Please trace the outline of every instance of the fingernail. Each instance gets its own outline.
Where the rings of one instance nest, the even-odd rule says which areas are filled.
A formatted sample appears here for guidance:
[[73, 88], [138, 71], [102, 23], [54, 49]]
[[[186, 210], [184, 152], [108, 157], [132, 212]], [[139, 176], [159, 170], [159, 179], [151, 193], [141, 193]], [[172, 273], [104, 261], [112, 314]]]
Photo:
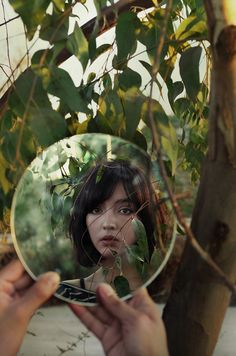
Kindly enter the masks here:
[[99, 292], [105, 297], [115, 296], [115, 293], [113, 289], [110, 285], [103, 283], [102, 283], [97, 287], [99, 288]]
[[41, 275], [39, 279], [43, 279], [44, 280], [44, 284], [45, 282], [49, 287], [54, 288], [59, 285], [60, 280], [60, 276], [55, 272], [48, 272], [46, 273], [42, 275]]

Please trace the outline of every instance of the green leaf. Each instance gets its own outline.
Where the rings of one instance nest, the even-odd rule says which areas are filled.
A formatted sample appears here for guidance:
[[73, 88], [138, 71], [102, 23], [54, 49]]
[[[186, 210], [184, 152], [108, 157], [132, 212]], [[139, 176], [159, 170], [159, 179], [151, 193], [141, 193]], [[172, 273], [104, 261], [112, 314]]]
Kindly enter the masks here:
[[41, 146], [46, 147], [59, 140], [66, 137], [68, 134], [66, 122], [64, 118], [60, 114], [53, 110], [49, 109], [42, 108], [40, 109], [32, 109], [29, 114], [29, 124], [34, 135], [38, 142]]
[[52, 205], [53, 211], [56, 215], [57, 214], [62, 212], [63, 203], [63, 199], [62, 196], [54, 192], [52, 195]]
[[[156, 13], [156, 19], [154, 16], [153, 21], [158, 25], [151, 25], [150, 22], [145, 23], [145, 22], [142, 23], [141, 30], [138, 34], [137, 37], [138, 41], [140, 41], [147, 49], [147, 53], [151, 64], [153, 66], [156, 53], [157, 43], [158, 45], [160, 37], [161, 29], [161, 25], [163, 18], [162, 9]], [[160, 58], [160, 62], [162, 62], [166, 54], [168, 47], [169, 46], [165, 43], [162, 50]], [[149, 72], [148, 66], [146, 66], [146, 68]]]
[[190, 112], [189, 111], [191, 108], [191, 101], [187, 98], [179, 98], [174, 102], [174, 106], [173, 107], [174, 111], [177, 116], [177, 117], [181, 118], [181, 117], [185, 116], [186, 112]]
[[54, 58], [53, 57], [53, 51], [51, 50], [49, 50], [45, 52], [45, 50], [37, 50], [33, 55], [31, 59], [31, 67], [35, 73], [36, 71], [36, 70], [41, 68], [42, 66], [43, 65], [39, 64], [41, 62], [43, 55], [44, 57], [44, 65], [50, 65], [50, 64]]
[[82, 30], [78, 25], [76, 22], [73, 33], [68, 37], [67, 45], [67, 49], [78, 58], [82, 65], [84, 71], [86, 67], [89, 59], [88, 44], [88, 42]]
[[[35, 75], [35, 73], [29, 68], [18, 77], [16, 81], [14, 86], [14, 90], [11, 94], [9, 100], [9, 105], [12, 111], [19, 117], [23, 117], [27, 106], [27, 104], [29, 108], [35, 106], [45, 108], [51, 108], [51, 104], [46, 93], [43, 88], [41, 79]], [[31, 99], [29, 103], [30, 97]]]
[[126, 138], [131, 140], [134, 136], [136, 132], [137, 127], [140, 121], [141, 115], [141, 110], [144, 100], [145, 102], [145, 97], [138, 92], [137, 93], [137, 89], [133, 87], [125, 92], [123, 98], [123, 105], [125, 116], [126, 134]]
[[125, 91], [133, 87], [135, 87], [137, 90], [141, 85], [142, 79], [139, 73], [136, 72], [127, 67], [126, 67], [122, 73], [118, 76], [119, 85], [121, 89]]
[[153, 68], [152, 65], [151, 65], [145, 61], [141, 60], [139, 62], [141, 63], [148, 72], [150, 75], [151, 76], [152, 76], [152, 72]]
[[142, 262], [146, 261], [144, 259], [144, 257], [142, 251], [140, 251], [139, 247], [135, 245], [131, 245], [133, 246], [126, 246], [126, 250], [128, 258], [129, 263], [131, 264], [137, 261]]
[[9, 110], [5, 112], [1, 118], [0, 124], [0, 128], [1, 136], [3, 136], [5, 132], [6, 132], [12, 128], [15, 122], [16, 118], [14, 114]]
[[188, 162], [192, 164], [190, 165], [195, 168], [198, 172], [199, 174], [202, 162], [204, 158], [204, 154], [201, 149], [197, 146], [189, 142], [186, 146], [185, 152], [185, 156]]
[[44, 18], [39, 32], [39, 37], [44, 40], [50, 42], [50, 44], [63, 40], [67, 39], [68, 35], [69, 23], [69, 18], [65, 16], [62, 19], [62, 14], [57, 12], [53, 11], [52, 15], [47, 14]]
[[102, 9], [106, 6], [107, 2], [107, 0], [96, 0], [95, 2], [94, 0], [94, 5], [97, 11], [98, 16], [100, 16], [101, 12]]
[[65, 1], [63, 0], [52, 0], [54, 4], [59, 11], [63, 11], [65, 8]]
[[178, 139], [175, 128], [173, 126], [168, 117], [166, 121], [162, 120], [162, 121], [163, 122], [159, 121], [158, 126], [161, 133], [161, 141], [163, 149], [166, 155], [167, 155], [171, 162], [171, 172], [172, 176], [174, 176], [176, 171], [178, 154]]
[[48, 89], [49, 93], [58, 97], [68, 106], [70, 110], [77, 112], [83, 112], [88, 114], [91, 111], [87, 107], [86, 103], [81, 97], [78, 90], [75, 86], [68, 72], [55, 66], [51, 68], [51, 80], [49, 84]]
[[63, 216], [67, 217], [70, 216], [70, 212], [72, 207], [73, 207], [73, 200], [71, 196], [68, 196], [64, 199], [63, 204]]
[[108, 134], [112, 135], [113, 133], [113, 131], [108, 121], [102, 114], [103, 113], [98, 112], [96, 116], [88, 122], [87, 127], [88, 132], [93, 133], [93, 132], [100, 133]]
[[123, 297], [127, 295], [131, 292], [128, 280], [125, 277], [121, 276], [117, 276], [114, 280], [114, 285], [117, 293], [119, 297]]
[[192, 15], [186, 19], [182, 21], [177, 30], [175, 33], [175, 37], [179, 40], [183, 41], [184, 40], [198, 40], [196, 39], [203, 40], [207, 40], [208, 38], [208, 34], [206, 20], [202, 16], [198, 16]]
[[[176, 171], [178, 154], [178, 141], [176, 140], [171, 141], [163, 136], [161, 139], [163, 150], [164, 148], [164, 151], [170, 160], [172, 169], [171, 172], [172, 176], [174, 176]], [[175, 139], [176, 137], [176, 135], [172, 135], [174, 136]]]
[[109, 90], [112, 88], [112, 81], [110, 75], [108, 73], [104, 73], [106, 74], [104, 75], [102, 83], [103, 83], [104, 89]]
[[101, 113], [106, 120], [110, 127], [114, 133], [119, 135], [120, 130], [124, 124], [124, 112], [123, 108], [122, 101], [117, 92], [113, 89], [114, 90], [104, 91], [100, 97], [99, 102], [99, 113]]
[[[13, 130], [15, 131], [10, 131], [5, 133], [3, 142], [1, 146], [1, 150], [5, 158], [8, 162], [14, 162], [16, 159], [16, 148], [19, 142], [20, 137], [19, 132], [20, 134], [20, 127], [18, 126]], [[22, 161], [24, 161], [27, 166], [30, 162], [31, 162], [35, 155], [35, 152], [36, 148], [34, 143], [33, 140], [32, 134], [27, 126], [24, 129], [22, 139], [21, 137], [20, 153]], [[16, 171], [15, 174], [17, 176]]]
[[120, 255], [118, 255], [116, 251], [112, 251], [113, 255], [114, 257], [115, 255], [115, 267], [120, 271], [122, 271], [122, 260]]
[[189, 6], [191, 10], [197, 10], [201, 12], [204, 10], [203, 0], [184, 0], [185, 5]]
[[[170, 119], [165, 113], [160, 103], [153, 99], [152, 107], [153, 115], [157, 129], [161, 137], [161, 142], [165, 153], [171, 161], [172, 169], [172, 175], [176, 174], [175, 173], [177, 163], [178, 151], [178, 139], [175, 128], [174, 128]], [[150, 126], [148, 112], [147, 103], [145, 103], [142, 110], [143, 112], [143, 119], [147, 126]]]
[[137, 16], [134, 12], [126, 12], [122, 14], [118, 17], [118, 19], [116, 29], [117, 54], [117, 62], [124, 61], [132, 51], [136, 45], [136, 31], [138, 27], [140, 22]]
[[50, 0], [46, 0], [28, 1], [26, 5], [25, 0], [9, 0], [9, 2], [17, 13], [21, 16], [22, 20], [25, 25], [27, 29], [26, 35], [29, 41], [30, 40], [32, 39], [38, 27], [41, 23], [46, 13], [46, 11], [50, 3]]
[[4, 136], [3, 142], [1, 144], [1, 151], [5, 159], [9, 162], [14, 162], [16, 155], [17, 136], [15, 133], [6, 132]]
[[150, 265], [153, 271], [157, 271], [160, 266], [161, 265], [163, 261], [163, 257], [164, 257], [162, 252], [160, 250], [156, 249], [155, 249], [153, 253], [151, 258]]
[[77, 176], [80, 170], [80, 164], [79, 160], [75, 159], [77, 158], [71, 157], [69, 159], [69, 168], [70, 176], [73, 177]]
[[136, 130], [134, 136], [132, 140], [135, 144], [145, 151], [147, 151], [147, 142], [145, 137], [140, 131]]
[[143, 224], [140, 220], [136, 219], [133, 219], [132, 222], [132, 227], [133, 227], [136, 238], [136, 241], [134, 247], [136, 244], [137, 249], [136, 250], [136, 254], [137, 254], [145, 260], [148, 261], [149, 257], [149, 251], [147, 237], [145, 228]]
[[[165, 126], [168, 126], [169, 119], [164, 110], [159, 102], [153, 99], [152, 102], [152, 109], [155, 122], [157, 126], [160, 124], [160, 128], [159, 126], [158, 129], [162, 129], [162, 128], [161, 124], [162, 126], [165, 122]], [[148, 106], [148, 102], [146, 101], [143, 106], [142, 109], [142, 118], [148, 127], [150, 127], [149, 117]], [[161, 134], [164, 134], [163, 130], [161, 132]], [[169, 135], [167, 134], [166, 134], [167, 136]]]
[[103, 165], [101, 165], [96, 175], [96, 184], [100, 182], [104, 173], [105, 169]]
[[103, 44], [97, 48], [96, 47], [96, 51], [93, 58], [91, 58], [93, 61], [99, 57], [99, 56], [107, 51], [112, 49], [112, 45], [111, 44], [107, 44], [105, 43]]
[[180, 68], [180, 74], [185, 86], [186, 91], [189, 98], [195, 103], [196, 99], [198, 93], [200, 89], [199, 70], [199, 65], [202, 52], [202, 48], [199, 46], [196, 47], [193, 47], [189, 48], [183, 52], [180, 58], [179, 66]]
[[118, 55], [114, 55], [112, 62], [112, 67], [117, 70], [121, 70], [121, 71], [125, 69], [127, 66], [127, 59], [125, 59], [119, 60], [117, 56]]
[[51, 80], [51, 72], [49, 68], [50, 67], [37, 65], [32, 65], [32, 68], [37, 75], [38, 76], [41, 78], [42, 82], [42, 83], [44, 90], [48, 90], [47, 89]]
[[183, 92], [184, 88], [184, 86], [182, 82], [181, 81], [177, 81], [173, 83], [171, 79], [167, 82], [168, 92], [168, 98], [172, 108], [173, 108], [175, 99]]

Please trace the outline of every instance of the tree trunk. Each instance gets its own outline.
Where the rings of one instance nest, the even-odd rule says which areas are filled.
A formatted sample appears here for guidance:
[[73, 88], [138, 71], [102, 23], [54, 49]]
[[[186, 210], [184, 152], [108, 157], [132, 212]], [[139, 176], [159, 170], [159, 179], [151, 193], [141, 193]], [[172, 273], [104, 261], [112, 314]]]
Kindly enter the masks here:
[[[205, 0], [205, 6], [208, 18], [210, 40], [212, 47], [212, 57], [213, 67], [212, 72], [211, 95], [209, 141], [209, 150], [203, 166], [198, 194], [193, 214], [192, 229], [200, 244], [204, 247], [233, 283], [236, 281], [236, 0]], [[164, 321], [166, 325], [170, 352], [171, 355], [179, 356], [201, 356], [212, 355], [215, 347], [221, 326], [230, 298], [231, 294], [227, 287], [222, 284], [218, 277], [192, 248], [187, 242], [180, 266], [173, 285], [170, 297], [164, 311]]]

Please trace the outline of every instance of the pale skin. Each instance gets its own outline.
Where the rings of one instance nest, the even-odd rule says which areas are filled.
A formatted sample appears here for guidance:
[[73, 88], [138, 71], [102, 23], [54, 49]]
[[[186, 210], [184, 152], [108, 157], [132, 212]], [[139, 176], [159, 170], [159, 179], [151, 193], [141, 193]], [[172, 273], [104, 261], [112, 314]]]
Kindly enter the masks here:
[[165, 328], [158, 309], [144, 288], [137, 290], [132, 299], [127, 303], [119, 299], [111, 287], [106, 284], [101, 284], [97, 289], [97, 297], [100, 302], [98, 306], [87, 308], [79, 305], [71, 304], [71, 308], [89, 330], [93, 332], [101, 342], [103, 346], [105, 354], [109, 356], [168, 356], [168, 352]]
[[[166, 337], [164, 325], [156, 306], [149, 296], [144, 288], [138, 290], [133, 297], [128, 303], [120, 300], [109, 285], [101, 284], [97, 289], [97, 296], [99, 301], [99, 305], [89, 308], [73, 304], [69, 305], [74, 312], [87, 327], [90, 330], [98, 337], [102, 344], [106, 355], [111, 356], [168, 356]], [[0, 271], [0, 337], [1, 353], [5, 356], [15, 356], [19, 350], [30, 320], [35, 311], [54, 293], [58, 286], [59, 280], [59, 276], [53, 272], [44, 273], [35, 284], [25, 272], [20, 262], [16, 260], [12, 262]]]
[[136, 240], [132, 225], [132, 221], [136, 216], [135, 208], [128, 198], [122, 183], [118, 183], [112, 195], [105, 201], [93, 209], [86, 217], [86, 223], [90, 237], [96, 249], [100, 252], [103, 257], [104, 261], [103, 263], [107, 265], [114, 265], [114, 258], [111, 250], [121, 254], [125, 247], [125, 245], [131, 246]]
[[59, 276], [53, 272], [46, 273], [39, 278], [37, 282], [33, 283], [31, 279], [25, 272], [23, 267], [19, 261], [15, 260], [10, 263], [7, 267], [3, 268], [0, 272], [0, 336], [1, 354], [5, 356], [15, 356], [19, 349], [27, 329], [30, 320], [33, 314], [57, 289], [59, 281]]

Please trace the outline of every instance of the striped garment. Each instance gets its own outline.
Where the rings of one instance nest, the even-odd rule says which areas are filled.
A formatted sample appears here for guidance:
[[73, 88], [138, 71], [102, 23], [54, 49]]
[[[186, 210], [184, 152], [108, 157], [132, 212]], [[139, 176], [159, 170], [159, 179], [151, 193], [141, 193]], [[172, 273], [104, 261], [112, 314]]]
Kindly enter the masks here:
[[83, 302], [96, 303], [96, 293], [85, 288], [84, 279], [80, 279], [80, 286], [76, 286], [71, 284], [67, 282], [61, 282], [58, 289], [57, 289], [56, 293], [63, 297], [74, 301]]

